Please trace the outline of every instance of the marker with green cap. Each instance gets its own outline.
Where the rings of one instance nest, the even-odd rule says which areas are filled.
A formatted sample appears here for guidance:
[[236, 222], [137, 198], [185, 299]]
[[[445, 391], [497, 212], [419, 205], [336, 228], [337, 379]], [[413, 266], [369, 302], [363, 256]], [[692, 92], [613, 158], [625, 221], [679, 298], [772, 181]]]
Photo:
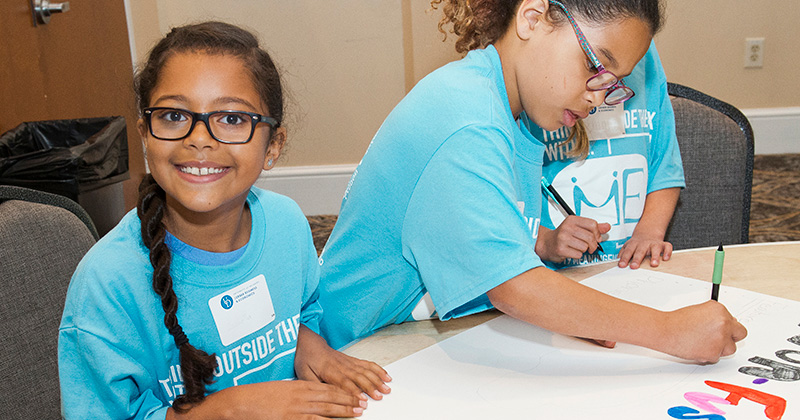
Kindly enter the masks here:
[[719, 294], [719, 289], [722, 278], [722, 273], [724, 258], [724, 252], [723, 247], [721, 242], [719, 246], [715, 253], [715, 257], [713, 273], [712, 278], [712, 292], [711, 299], [717, 302]]

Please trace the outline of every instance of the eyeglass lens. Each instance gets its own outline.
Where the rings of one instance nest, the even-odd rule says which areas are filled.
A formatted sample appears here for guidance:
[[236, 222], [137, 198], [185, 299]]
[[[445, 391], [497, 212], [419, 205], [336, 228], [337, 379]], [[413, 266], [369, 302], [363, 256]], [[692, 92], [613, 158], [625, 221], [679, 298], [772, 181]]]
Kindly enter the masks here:
[[593, 90], [602, 90], [610, 88], [614, 86], [618, 83], [618, 78], [612, 73], [605, 70], [601, 72], [596, 74], [588, 79], [586, 84], [588, 89]]
[[605, 104], [612, 105], [617, 104], [629, 99], [633, 96], [633, 91], [625, 87], [619, 86], [616, 88], [612, 89], [607, 92], [605, 100]]
[[[205, 121], [211, 135], [216, 139], [224, 142], [237, 143], [247, 142], [251, 137], [254, 125], [251, 118], [248, 114], [229, 111], [222, 111], [209, 114], [206, 118], [199, 118]], [[171, 140], [181, 139], [189, 135], [195, 124], [194, 116], [190, 113], [179, 109], [156, 109], [151, 112], [150, 125], [152, 135], [160, 139]]]

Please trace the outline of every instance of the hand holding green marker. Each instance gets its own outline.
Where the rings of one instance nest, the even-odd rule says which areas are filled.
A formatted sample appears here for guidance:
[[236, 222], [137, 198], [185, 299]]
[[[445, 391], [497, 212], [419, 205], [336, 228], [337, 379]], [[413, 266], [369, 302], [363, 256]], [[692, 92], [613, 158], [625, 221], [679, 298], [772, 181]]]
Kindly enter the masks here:
[[712, 292], [711, 299], [718, 302], [719, 290], [720, 285], [722, 278], [722, 273], [724, 258], [724, 252], [723, 247], [721, 242], [719, 246], [715, 253], [715, 257], [713, 273], [712, 278]]

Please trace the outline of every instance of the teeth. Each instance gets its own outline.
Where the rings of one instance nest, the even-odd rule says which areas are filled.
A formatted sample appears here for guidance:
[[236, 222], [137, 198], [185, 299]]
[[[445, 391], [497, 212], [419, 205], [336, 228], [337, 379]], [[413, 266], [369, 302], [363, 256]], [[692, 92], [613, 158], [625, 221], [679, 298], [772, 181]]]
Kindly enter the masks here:
[[223, 168], [214, 168], [204, 167], [200, 168], [196, 167], [181, 167], [180, 170], [185, 173], [191, 174], [197, 176], [203, 176], [217, 174], [221, 173], [225, 171]]

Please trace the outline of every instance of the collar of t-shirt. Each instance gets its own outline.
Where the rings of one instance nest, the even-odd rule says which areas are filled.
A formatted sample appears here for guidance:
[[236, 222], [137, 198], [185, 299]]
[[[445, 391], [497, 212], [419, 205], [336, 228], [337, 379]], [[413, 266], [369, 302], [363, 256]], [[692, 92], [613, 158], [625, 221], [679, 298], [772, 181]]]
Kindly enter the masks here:
[[236, 250], [229, 252], [220, 253], [207, 251], [194, 247], [183, 242], [168, 232], [167, 231], [165, 241], [172, 252], [195, 264], [210, 266], [224, 266], [235, 262], [242, 257], [247, 248], [247, 244]]

